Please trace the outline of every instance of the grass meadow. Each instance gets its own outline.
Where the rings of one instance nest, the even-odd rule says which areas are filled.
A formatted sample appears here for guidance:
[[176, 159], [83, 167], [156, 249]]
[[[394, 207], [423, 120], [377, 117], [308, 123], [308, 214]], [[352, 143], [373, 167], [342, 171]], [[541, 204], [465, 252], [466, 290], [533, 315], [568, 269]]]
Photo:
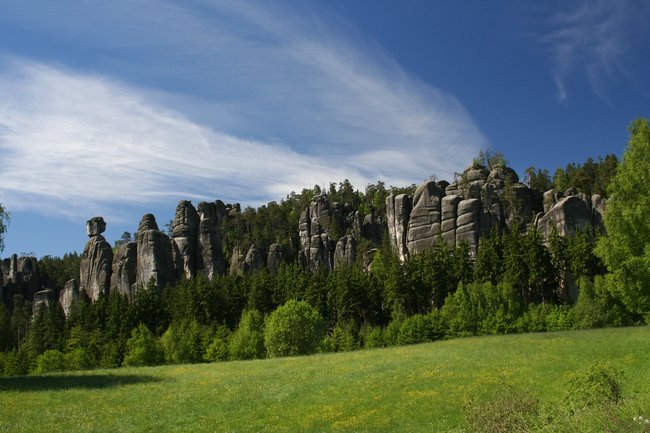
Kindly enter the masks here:
[[[304, 357], [221, 363], [113, 369], [0, 379], [0, 432], [369, 432], [467, 432], [466, 413], [497, 395], [523, 395], [538, 399], [541, 408], [561, 408], [568, 381], [576, 371], [596, 362], [606, 361], [622, 371], [623, 398], [615, 407], [593, 408], [583, 413], [572, 414], [553, 426], [541, 426], [539, 430], [557, 431], [560, 424], [568, 431], [649, 431], [635, 416], [650, 417], [650, 327], [595, 330], [467, 338], [417, 345]], [[615, 425], [610, 430], [602, 423]]]

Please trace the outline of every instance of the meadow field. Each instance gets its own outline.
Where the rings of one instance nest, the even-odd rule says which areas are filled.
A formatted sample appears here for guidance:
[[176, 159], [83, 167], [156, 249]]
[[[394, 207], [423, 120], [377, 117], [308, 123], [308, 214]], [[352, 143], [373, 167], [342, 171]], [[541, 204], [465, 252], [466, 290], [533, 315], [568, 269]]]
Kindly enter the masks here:
[[[220, 363], [98, 370], [35, 376], [0, 378], [0, 432], [402, 432], [453, 432], [470, 431], [466, 420], [475, 418], [484, 410], [491, 413], [517, 406], [521, 399], [534, 403], [536, 429], [542, 431], [650, 431], [643, 420], [650, 415], [650, 329], [645, 327], [464, 338], [419, 345], [292, 358]], [[567, 388], [576, 372], [596, 363], [604, 363], [620, 371], [621, 401], [607, 406], [593, 406], [583, 412], [570, 413], [565, 410]]]

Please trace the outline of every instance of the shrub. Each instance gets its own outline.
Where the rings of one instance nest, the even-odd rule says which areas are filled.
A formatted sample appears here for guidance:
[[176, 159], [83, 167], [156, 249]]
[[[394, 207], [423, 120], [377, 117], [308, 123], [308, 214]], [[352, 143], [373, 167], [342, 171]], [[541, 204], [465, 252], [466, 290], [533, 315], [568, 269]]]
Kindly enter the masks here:
[[408, 318], [401, 324], [397, 338], [397, 343], [401, 345], [423, 343], [438, 340], [444, 336], [444, 328], [441, 315], [437, 310], [435, 310], [427, 315], [417, 314]]
[[65, 361], [64, 354], [57, 350], [48, 350], [43, 353], [37, 357], [34, 368], [33, 373], [38, 374], [45, 374], [45, 373], [61, 371], [65, 370]]
[[338, 323], [334, 329], [330, 338], [332, 340], [332, 344], [334, 351], [342, 352], [347, 351], [351, 351], [359, 349], [360, 345], [358, 333], [356, 325], [353, 321], [346, 321], [342, 323]]
[[65, 365], [66, 369], [71, 370], [83, 370], [93, 368], [94, 364], [92, 358], [84, 348], [79, 347], [69, 352], [64, 355]]
[[238, 327], [229, 340], [229, 359], [255, 359], [265, 357], [264, 336], [264, 320], [262, 314], [256, 310], [248, 310], [243, 313]]
[[161, 363], [163, 356], [162, 351], [159, 346], [158, 342], [153, 334], [145, 324], [141, 323], [132, 331], [131, 336], [127, 342], [127, 351], [124, 358], [123, 364], [127, 366], [136, 366], [155, 365]]
[[614, 367], [608, 363], [597, 363], [575, 373], [565, 386], [565, 401], [569, 409], [574, 412], [593, 406], [608, 403], [618, 403], [621, 398], [621, 381], [622, 371]]
[[324, 331], [324, 321], [318, 312], [306, 302], [291, 300], [277, 308], [269, 317], [265, 326], [264, 337], [266, 349], [270, 357], [304, 355], [314, 353], [323, 337]]
[[228, 359], [229, 352], [228, 351], [228, 343], [231, 333], [227, 326], [223, 325], [218, 327], [212, 338], [211, 342], [207, 347], [204, 356], [204, 360], [209, 362], [224, 361]]
[[195, 319], [190, 321], [183, 321], [179, 323], [172, 323], [162, 337], [161, 340], [165, 361], [173, 363], [194, 363], [202, 361], [205, 350], [204, 340], [206, 340], [207, 332], [200, 326]]
[[364, 345], [365, 348], [378, 348], [387, 346], [384, 340], [384, 333], [381, 327], [376, 327], [369, 329], [366, 335]]
[[560, 306], [555, 306], [551, 308], [547, 315], [545, 319], [546, 323], [546, 329], [549, 331], [562, 331], [569, 330], [573, 328], [573, 311], [572, 307], [565, 305]]

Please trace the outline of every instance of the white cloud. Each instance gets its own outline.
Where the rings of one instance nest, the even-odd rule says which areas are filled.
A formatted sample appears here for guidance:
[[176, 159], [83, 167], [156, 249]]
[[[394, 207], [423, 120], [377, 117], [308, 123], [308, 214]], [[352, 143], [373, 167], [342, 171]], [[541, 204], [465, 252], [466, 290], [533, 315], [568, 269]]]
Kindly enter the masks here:
[[433, 174], [447, 179], [466, 165], [486, 141], [456, 98], [408, 74], [387, 54], [325, 14], [310, 15], [287, 7], [271, 9], [249, 2], [203, 4], [201, 9], [150, 1], [147, 8], [104, 3], [97, 10], [57, 9], [57, 19], [46, 19], [51, 10], [8, 8], [10, 18], [25, 20], [73, 51], [112, 53], [104, 57], [74, 59], [75, 67], [53, 65], [51, 61], [27, 60], [7, 55], [0, 64], [0, 199], [12, 209], [30, 209], [82, 219], [95, 212], [110, 215], [116, 203], [153, 204], [179, 197], [234, 200], [253, 204], [282, 197], [292, 190], [347, 178], [359, 188], [380, 178], [390, 184], [417, 182]]
[[553, 77], [556, 87], [558, 102], [562, 103], [569, 97], [568, 82], [576, 75], [587, 80], [594, 94], [611, 105], [607, 88], [608, 81], [617, 76], [630, 76], [629, 68], [630, 54], [635, 50], [638, 43], [647, 38], [647, 20], [650, 9], [646, 3], [630, 0], [582, 0], [584, 1], [567, 3], [571, 10], [553, 14], [550, 20], [551, 30], [539, 40], [550, 49], [553, 60]]

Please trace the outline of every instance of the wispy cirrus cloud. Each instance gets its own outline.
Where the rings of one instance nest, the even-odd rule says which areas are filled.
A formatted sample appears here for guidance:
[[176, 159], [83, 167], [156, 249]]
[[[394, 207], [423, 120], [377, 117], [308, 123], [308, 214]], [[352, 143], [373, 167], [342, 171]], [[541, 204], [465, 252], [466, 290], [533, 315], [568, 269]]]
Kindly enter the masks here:
[[179, 198], [221, 198], [257, 204], [316, 183], [349, 179], [359, 187], [378, 178], [393, 184], [419, 181], [433, 173], [447, 178], [467, 164], [486, 141], [459, 100], [405, 72], [391, 56], [327, 13], [254, 2], [193, 2], [174, 4], [162, 1], [96, 4], [90, 9], [85, 2], [53, 6], [45, 1], [40, 8], [10, 2], [0, 24], [24, 23], [23, 33], [38, 27], [39, 37], [71, 54], [53, 59], [46, 53], [25, 52], [10, 46], [0, 66], [0, 168], [2, 175], [0, 198], [11, 208], [50, 212], [83, 219], [91, 213], [110, 213], [116, 203], [154, 203]]
[[553, 63], [553, 77], [556, 88], [558, 102], [562, 103], [569, 98], [569, 83], [573, 78], [586, 79], [595, 95], [610, 104], [608, 92], [608, 82], [613, 78], [630, 76], [629, 65], [635, 55], [639, 54], [639, 47], [644, 45], [648, 40], [647, 21], [650, 16], [650, 8], [647, 3], [633, 0], [581, 0], [583, 1], [566, 3], [566, 9], [551, 16], [549, 22], [551, 30], [539, 39], [551, 52]]

